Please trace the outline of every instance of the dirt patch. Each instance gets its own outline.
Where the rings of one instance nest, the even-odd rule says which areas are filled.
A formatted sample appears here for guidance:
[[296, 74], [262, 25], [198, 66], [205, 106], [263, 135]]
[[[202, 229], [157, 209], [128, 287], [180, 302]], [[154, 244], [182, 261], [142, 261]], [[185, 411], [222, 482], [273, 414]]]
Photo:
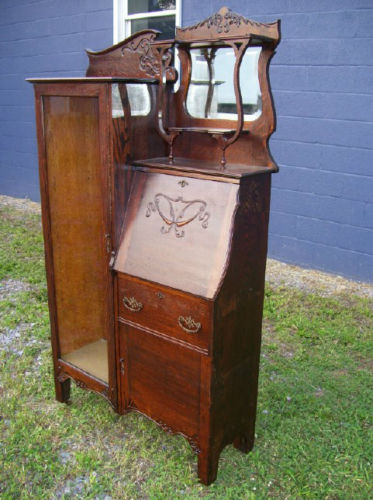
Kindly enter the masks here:
[[0, 300], [11, 299], [13, 298], [13, 296], [20, 292], [26, 292], [32, 290], [33, 286], [20, 280], [12, 279], [8, 279], [0, 281]]
[[[22, 356], [26, 347], [30, 347], [36, 346], [40, 347], [50, 343], [42, 342], [37, 339], [28, 336], [34, 327], [34, 323], [20, 323], [14, 328], [6, 328], [0, 331], [0, 349], [5, 352], [20, 357]], [[38, 370], [42, 364], [41, 356], [40, 354], [34, 359], [33, 369]]]
[[373, 359], [371, 358], [364, 357], [361, 355], [354, 355], [355, 359], [358, 361], [360, 370], [367, 370], [373, 372]]
[[25, 333], [31, 328], [30, 324], [26, 323], [19, 323], [16, 327], [12, 329], [8, 328], [0, 332], [0, 348], [7, 352], [18, 354], [19, 356], [23, 354], [23, 349], [19, 350], [22, 345], [22, 341]]
[[301, 290], [307, 293], [314, 293], [321, 296], [345, 296], [354, 295], [367, 298], [373, 298], [373, 284], [359, 282], [347, 279], [340, 276], [327, 273], [311, 269], [307, 269], [277, 261], [272, 259], [267, 260], [266, 278], [267, 282], [275, 288], [284, 286]]
[[40, 213], [41, 211], [40, 203], [34, 202], [26, 198], [15, 198], [4, 195], [0, 195], [0, 206], [7, 206], [16, 209], [29, 212], [36, 213]]

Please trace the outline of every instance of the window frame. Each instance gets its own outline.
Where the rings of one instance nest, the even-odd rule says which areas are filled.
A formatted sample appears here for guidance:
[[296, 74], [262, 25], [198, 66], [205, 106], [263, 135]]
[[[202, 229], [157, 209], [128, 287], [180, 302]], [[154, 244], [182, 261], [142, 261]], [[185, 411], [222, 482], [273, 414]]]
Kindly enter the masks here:
[[175, 9], [173, 9], [147, 12], [128, 15], [128, 0], [113, 0], [113, 43], [116, 44], [127, 37], [131, 35], [131, 21], [137, 19], [142, 19], [175, 15], [175, 26], [181, 26], [181, 22], [182, 0], [175, 0]]

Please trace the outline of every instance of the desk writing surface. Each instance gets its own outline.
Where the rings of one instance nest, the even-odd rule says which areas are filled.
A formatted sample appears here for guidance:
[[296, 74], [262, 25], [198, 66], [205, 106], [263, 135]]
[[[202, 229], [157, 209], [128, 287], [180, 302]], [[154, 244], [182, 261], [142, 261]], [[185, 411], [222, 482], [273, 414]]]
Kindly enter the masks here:
[[115, 270], [208, 298], [214, 297], [224, 272], [229, 250], [234, 215], [237, 202], [238, 185], [229, 183], [156, 173], [137, 172], [125, 219], [123, 236], [114, 266]]

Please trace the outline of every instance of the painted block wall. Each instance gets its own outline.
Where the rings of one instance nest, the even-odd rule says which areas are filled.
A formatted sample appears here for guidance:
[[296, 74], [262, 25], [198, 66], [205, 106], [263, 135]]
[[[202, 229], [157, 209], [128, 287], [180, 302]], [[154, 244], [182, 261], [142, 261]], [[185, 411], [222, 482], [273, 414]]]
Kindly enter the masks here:
[[0, 8], [0, 193], [18, 197], [28, 197], [34, 200], [40, 200], [37, 161], [37, 152], [33, 89], [31, 84], [24, 81], [26, 77], [80, 76], [84, 74], [88, 61], [84, 50], [88, 48], [98, 50], [111, 45], [113, 37], [113, 21], [112, 0], [2, 0]]
[[[270, 75], [277, 112], [277, 129], [270, 142], [272, 154], [280, 166], [280, 173], [273, 177], [272, 208], [270, 226], [269, 255], [279, 260], [328, 271], [356, 279], [373, 282], [373, 0], [267, 0], [242, 2], [237, 0], [184, 0], [182, 12], [183, 26], [200, 21], [219, 9], [223, 3], [236, 12], [263, 22], [282, 18], [282, 41], [272, 62]], [[3, 0], [0, 21], [0, 193], [39, 199], [32, 87], [22, 81], [27, 76], [79, 76], [84, 74], [87, 62], [84, 48], [100, 49], [112, 44], [112, 0]]]

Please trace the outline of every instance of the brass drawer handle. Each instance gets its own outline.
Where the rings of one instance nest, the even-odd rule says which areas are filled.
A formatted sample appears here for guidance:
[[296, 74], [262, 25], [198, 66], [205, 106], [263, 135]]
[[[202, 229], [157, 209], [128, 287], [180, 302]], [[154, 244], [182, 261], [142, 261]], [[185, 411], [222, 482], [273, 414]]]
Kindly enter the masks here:
[[196, 333], [200, 330], [201, 326], [201, 323], [199, 322], [194, 321], [190, 316], [187, 317], [179, 316], [178, 321], [179, 326], [185, 331], [192, 334]]
[[132, 312], [138, 312], [142, 310], [143, 306], [143, 304], [142, 303], [137, 301], [133, 296], [131, 297], [124, 296], [123, 299], [123, 303], [126, 308]]

